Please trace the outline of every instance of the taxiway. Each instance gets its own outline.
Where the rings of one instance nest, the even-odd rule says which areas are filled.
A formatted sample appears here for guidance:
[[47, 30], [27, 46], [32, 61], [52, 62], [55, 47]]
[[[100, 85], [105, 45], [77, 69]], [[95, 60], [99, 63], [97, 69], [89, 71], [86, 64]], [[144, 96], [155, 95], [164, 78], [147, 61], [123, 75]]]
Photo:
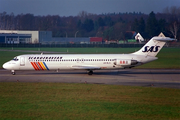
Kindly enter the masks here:
[[112, 70], [100, 70], [94, 71], [94, 75], [89, 75], [85, 72], [87, 71], [80, 70], [76, 71], [77, 70], [59, 71], [60, 72], [52, 71], [16, 71], [16, 75], [11, 75], [11, 72], [7, 70], [1, 69], [0, 72], [0, 82], [50, 82], [71, 83], [80, 83], [99, 84], [103, 84], [122, 85], [141, 86], [145, 86], [158, 87], [179, 88], [180, 88], [180, 69], [132, 69]]

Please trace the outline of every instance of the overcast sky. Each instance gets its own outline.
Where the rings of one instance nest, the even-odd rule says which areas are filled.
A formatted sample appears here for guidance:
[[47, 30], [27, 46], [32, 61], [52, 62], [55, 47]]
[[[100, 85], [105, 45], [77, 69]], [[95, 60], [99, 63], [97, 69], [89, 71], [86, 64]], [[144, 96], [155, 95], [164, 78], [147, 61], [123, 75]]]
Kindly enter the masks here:
[[81, 11], [85, 11], [89, 13], [99, 14], [104, 13], [113, 13], [113, 12], [117, 13], [122, 12], [140, 12], [148, 14], [152, 11], [156, 12], [154, 13], [161, 12], [166, 7], [177, 6], [177, 4], [179, 8], [180, 4], [180, 0], [0, 0], [0, 13], [4, 12], [4, 11], [8, 13], [9, 14], [13, 12], [15, 15], [23, 13], [23, 14], [30, 13], [36, 15], [50, 15], [71, 16], [76, 16]]

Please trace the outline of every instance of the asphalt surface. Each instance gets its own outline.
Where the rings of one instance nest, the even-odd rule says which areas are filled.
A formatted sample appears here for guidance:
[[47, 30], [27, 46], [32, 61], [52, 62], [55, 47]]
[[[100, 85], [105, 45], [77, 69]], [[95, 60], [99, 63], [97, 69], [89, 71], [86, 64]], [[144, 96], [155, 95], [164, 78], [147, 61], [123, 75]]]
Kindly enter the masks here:
[[54, 71], [16, 71], [16, 75], [12, 75], [10, 71], [2, 69], [0, 69], [0, 82], [49, 82], [70, 83], [77, 83], [98, 84], [102, 84], [123, 85], [134, 86], [155, 87], [159, 87], [176, 88], [180, 88], [180, 69], [132, 69], [112, 70], [100, 70], [94, 71], [94, 75], [88, 75], [86, 71], [82, 70], [78, 70], [58, 71], [60, 72]]

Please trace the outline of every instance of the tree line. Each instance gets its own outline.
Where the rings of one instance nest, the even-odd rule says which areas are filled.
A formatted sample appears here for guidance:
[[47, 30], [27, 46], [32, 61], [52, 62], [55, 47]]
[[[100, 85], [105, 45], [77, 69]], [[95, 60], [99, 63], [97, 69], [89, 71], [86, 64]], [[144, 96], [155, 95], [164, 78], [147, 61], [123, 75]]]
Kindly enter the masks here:
[[32, 14], [22, 14], [14, 15], [13, 13], [7, 14], [6, 12], [0, 13], [0, 30], [29, 30], [48, 31], [52, 31], [54, 37], [102, 37], [106, 40], [123, 40], [130, 39], [132, 36], [131, 31], [139, 32], [144, 38], [148, 39], [154, 36], [156, 36], [161, 32], [168, 36], [180, 39], [180, 29], [179, 31], [180, 25], [180, 7], [166, 7], [162, 13], [154, 13], [153, 11], [149, 14], [144, 14], [140, 12], [126, 13], [117, 13], [99, 14], [99, 15], [87, 13], [86, 11], [82, 11], [76, 16], [72, 16], [64, 17], [58, 15], [36, 16]]

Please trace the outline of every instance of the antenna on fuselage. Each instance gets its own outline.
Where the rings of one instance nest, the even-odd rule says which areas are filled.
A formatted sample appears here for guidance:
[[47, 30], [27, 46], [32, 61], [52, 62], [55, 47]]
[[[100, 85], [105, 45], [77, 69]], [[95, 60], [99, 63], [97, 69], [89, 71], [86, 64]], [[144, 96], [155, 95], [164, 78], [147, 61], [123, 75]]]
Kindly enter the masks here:
[[40, 54], [43, 55], [43, 52]]

